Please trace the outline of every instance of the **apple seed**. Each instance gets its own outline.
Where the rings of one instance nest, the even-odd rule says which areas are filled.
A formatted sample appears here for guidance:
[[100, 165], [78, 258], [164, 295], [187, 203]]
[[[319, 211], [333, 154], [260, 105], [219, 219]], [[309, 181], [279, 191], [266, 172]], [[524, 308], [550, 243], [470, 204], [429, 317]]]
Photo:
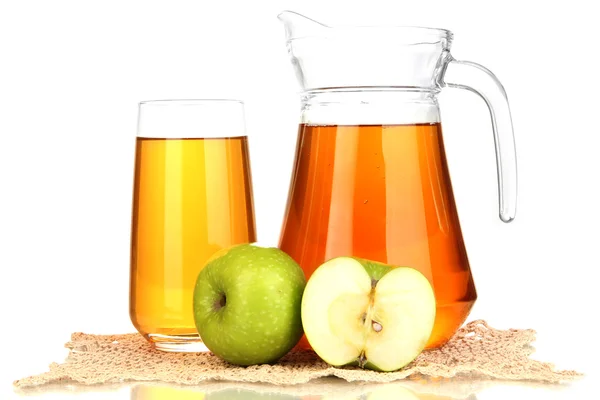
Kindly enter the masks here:
[[375, 332], [380, 332], [383, 328], [381, 324], [375, 321], [372, 321], [372, 327]]

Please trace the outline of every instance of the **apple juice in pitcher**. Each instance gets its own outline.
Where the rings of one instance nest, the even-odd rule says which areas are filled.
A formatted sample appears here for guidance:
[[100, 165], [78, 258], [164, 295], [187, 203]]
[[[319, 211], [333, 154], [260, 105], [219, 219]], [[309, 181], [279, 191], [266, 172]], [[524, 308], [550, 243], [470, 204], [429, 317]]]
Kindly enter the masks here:
[[438, 281], [437, 302], [443, 304], [437, 311], [437, 329], [442, 331], [455, 329], [464, 319], [475, 299], [476, 295], [462, 238], [443, 148], [443, 141], [439, 122], [407, 125], [300, 125], [299, 150], [295, 166], [294, 186], [290, 196], [288, 211], [280, 244], [302, 267], [308, 277], [324, 261], [337, 256], [351, 255], [394, 265], [414, 266], [431, 281]]
[[[449, 55], [452, 33], [441, 29], [402, 27], [361, 27], [331, 28], [294, 13], [286, 12], [279, 15], [286, 28], [288, 51], [301, 87], [301, 112], [294, 164], [285, 217], [280, 236], [280, 247], [299, 263], [308, 279], [320, 264], [335, 257], [352, 256], [419, 270], [431, 282], [436, 298], [436, 318], [427, 348], [443, 345], [465, 321], [477, 297], [463, 238], [446, 159], [437, 94], [446, 86], [468, 89], [481, 95], [490, 107], [497, 151], [499, 185], [500, 217], [505, 223], [514, 219], [516, 195], [516, 162], [511, 118], [503, 87], [488, 70], [474, 63], [456, 61]], [[310, 347], [304, 337], [299, 347]]]

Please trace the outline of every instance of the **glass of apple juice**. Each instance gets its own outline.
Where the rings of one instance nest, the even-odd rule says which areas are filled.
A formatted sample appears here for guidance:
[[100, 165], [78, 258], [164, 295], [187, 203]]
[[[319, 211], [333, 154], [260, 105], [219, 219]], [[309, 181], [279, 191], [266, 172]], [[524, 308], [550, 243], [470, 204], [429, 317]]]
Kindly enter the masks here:
[[166, 100], [146, 101], [139, 104], [136, 144], [131, 241], [129, 310], [131, 320], [136, 329], [159, 350], [178, 352], [206, 351], [194, 323], [193, 310], [193, 292], [197, 276], [209, 257], [218, 250], [236, 244], [256, 241], [253, 196], [248, 141], [245, 130], [244, 105], [241, 101], [220, 99], [216, 100]]

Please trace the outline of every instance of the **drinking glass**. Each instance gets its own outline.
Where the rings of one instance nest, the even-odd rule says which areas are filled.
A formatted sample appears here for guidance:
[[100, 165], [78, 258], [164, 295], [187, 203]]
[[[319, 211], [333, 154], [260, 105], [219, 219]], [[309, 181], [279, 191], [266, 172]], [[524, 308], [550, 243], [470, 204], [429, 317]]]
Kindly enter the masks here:
[[136, 329], [159, 350], [179, 352], [206, 351], [195, 326], [193, 314], [193, 291], [198, 274], [209, 257], [219, 250], [231, 245], [256, 241], [252, 184], [244, 117], [244, 105], [240, 100], [217, 100], [166, 100], [146, 101], [139, 104], [135, 160], [131, 246], [130, 287], [130, 318]]

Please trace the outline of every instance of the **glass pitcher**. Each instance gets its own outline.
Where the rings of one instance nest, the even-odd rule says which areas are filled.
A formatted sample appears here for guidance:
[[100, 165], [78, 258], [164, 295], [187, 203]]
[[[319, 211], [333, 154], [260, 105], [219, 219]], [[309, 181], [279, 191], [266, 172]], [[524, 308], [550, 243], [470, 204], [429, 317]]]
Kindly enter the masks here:
[[[278, 16], [285, 26], [288, 51], [301, 88], [301, 114], [294, 166], [279, 246], [301, 265], [308, 278], [322, 262], [337, 256], [355, 256], [391, 264], [416, 268], [428, 278], [434, 289], [437, 303], [437, 313], [433, 332], [426, 347], [431, 348], [444, 344], [466, 320], [477, 296], [462, 235], [445, 155], [437, 96], [443, 87], [463, 88], [479, 94], [489, 107], [496, 149], [500, 219], [508, 223], [515, 217], [517, 188], [516, 157], [511, 117], [506, 94], [501, 84], [489, 70], [475, 63], [455, 60], [450, 53], [452, 34], [449, 30], [415, 27], [329, 27], [293, 12], [285, 11]], [[299, 347], [309, 347], [304, 338]]]

